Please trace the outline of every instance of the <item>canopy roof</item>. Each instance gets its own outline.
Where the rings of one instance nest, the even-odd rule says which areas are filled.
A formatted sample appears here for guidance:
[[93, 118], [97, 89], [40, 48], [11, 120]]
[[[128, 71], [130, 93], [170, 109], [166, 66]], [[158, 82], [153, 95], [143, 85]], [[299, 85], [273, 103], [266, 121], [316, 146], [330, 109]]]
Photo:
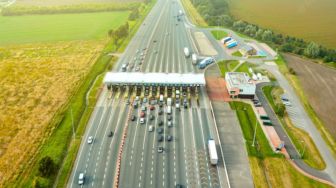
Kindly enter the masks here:
[[128, 85], [156, 85], [161, 86], [159, 85], [170, 86], [188, 86], [205, 85], [205, 79], [203, 74], [196, 74], [190, 73], [186, 74], [170, 73], [150, 73], [128, 72], [109, 72], [105, 75], [104, 82], [105, 84], [110, 85], [121, 85], [119, 84]]

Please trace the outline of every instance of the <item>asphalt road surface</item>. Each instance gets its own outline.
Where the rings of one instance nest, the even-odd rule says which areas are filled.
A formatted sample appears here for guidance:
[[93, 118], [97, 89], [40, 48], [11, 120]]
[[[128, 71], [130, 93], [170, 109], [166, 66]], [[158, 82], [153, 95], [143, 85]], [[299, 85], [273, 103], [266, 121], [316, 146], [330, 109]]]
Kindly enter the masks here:
[[[224, 161], [217, 141], [219, 162], [217, 166], [211, 165], [207, 148], [207, 139], [218, 137], [214, 127], [214, 120], [210, 114], [209, 99], [203, 87], [199, 89], [199, 103], [195, 96], [191, 94], [188, 108], [179, 110], [174, 107], [172, 111], [172, 127], [168, 127], [168, 116], [166, 112], [167, 106], [160, 107], [155, 104], [155, 110], [146, 109], [145, 123], [141, 124], [139, 119], [141, 108], [134, 109], [126, 103], [127, 99], [135, 95], [134, 90], [131, 94], [126, 90], [119, 89], [111, 93], [105, 89], [100, 96], [85, 133], [67, 187], [112, 187], [115, 179], [118, 153], [122, 140], [122, 134], [124, 127], [128, 125], [127, 133], [121, 159], [121, 165], [119, 182], [119, 187], [174, 187], [177, 183], [187, 187], [229, 187]], [[188, 30], [185, 17], [181, 15], [181, 21], [177, 20], [178, 11], [182, 9], [180, 3], [175, 0], [159, 0], [153, 8], [133, 38], [115, 67], [113, 71], [120, 71], [123, 64], [128, 63], [127, 72], [154, 72], [181, 73], [200, 72], [198, 68], [192, 64], [191, 59], [184, 56], [183, 48], [188, 47], [191, 52], [197, 51]], [[78, 185], [78, 177], [80, 173], [84, 173], [85, 177], [84, 185]], [[90, 144], [86, 141], [89, 136], [93, 136], [94, 142]], [[130, 115], [136, 115], [136, 121], [129, 120]], [[148, 131], [150, 124], [155, 128], [153, 132]], [[160, 134], [164, 137], [162, 142], [157, 141]], [[163, 152], [158, 154], [158, 147], [163, 147]], [[158, 128], [163, 128], [163, 133], [157, 133]], [[159, 115], [159, 108], [163, 109], [163, 114]], [[172, 141], [167, 140], [168, 135], [172, 136]], [[153, 120], [148, 119], [150, 114], [154, 116]], [[115, 134], [111, 137], [108, 136], [111, 131]], [[159, 126], [158, 121], [163, 121], [163, 125]], [[141, 104], [148, 107], [148, 102]]]

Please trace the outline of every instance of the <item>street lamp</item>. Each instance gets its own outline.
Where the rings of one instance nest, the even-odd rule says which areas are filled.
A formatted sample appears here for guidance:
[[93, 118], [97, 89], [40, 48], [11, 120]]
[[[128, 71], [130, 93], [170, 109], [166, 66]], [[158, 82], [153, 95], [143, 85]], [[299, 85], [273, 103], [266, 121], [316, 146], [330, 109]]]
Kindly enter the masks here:
[[254, 132], [253, 140], [252, 147], [256, 146], [255, 145], [256, 134], [257, 128], [257, 119], [256, 117], [256, 122]]

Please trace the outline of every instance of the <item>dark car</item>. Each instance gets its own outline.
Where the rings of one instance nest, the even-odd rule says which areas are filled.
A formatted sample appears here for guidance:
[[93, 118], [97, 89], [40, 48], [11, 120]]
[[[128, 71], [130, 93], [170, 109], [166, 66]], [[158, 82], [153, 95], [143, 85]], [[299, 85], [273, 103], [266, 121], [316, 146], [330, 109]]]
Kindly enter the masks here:
[[158, 123], [159, 126], [162, 126], [163, 125], [163, 121], [161, 120], [159, 120]]
[[112, 137], [113, 136], [113, 132], [111, 130], [110, 133], [109, 132], [108, 137]]
[[172, 138], [174, 138], [170, 135], [167, 136], [167, 141], [172, 141]]
[[161, 115], [162, 115], [163, 112], [162, 109], [159, 109], [158, 114]]
[[182, 188], [184, 187], [180, 184], [176, 184], [176, 188]]
[[163, 133], [163, 128], [158, 128], [157, 131], [159, 134]]
[[163, 137], [164, 136], [160, 135], [158, 137], [158, 142], [162, 142], [163, 141]]
[[151, 114], [149, 117], [149, 120], [153, 120], [154, 119], [154, 115]]
[[133, 115], [131, 117], [131, 121], [135, 121], [136, 117], [137, 116]]
[[170, 115], [167, 116], [168, 121], [172, 120], [172, 116]]

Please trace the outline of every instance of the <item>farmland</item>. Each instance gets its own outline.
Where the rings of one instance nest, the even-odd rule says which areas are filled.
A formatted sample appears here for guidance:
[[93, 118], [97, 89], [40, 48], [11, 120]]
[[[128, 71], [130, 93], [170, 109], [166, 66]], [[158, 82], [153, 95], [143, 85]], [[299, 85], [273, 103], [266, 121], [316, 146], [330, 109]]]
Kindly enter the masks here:
[[107, 31], [112, 28], [116, 28], [121, 25], [124, 24], [129, 14], [128, 10], [122, 12], [112, 12], [92, 13], [70, 14], [44, 15], [14, 16], [0, 16], [0, 44], [2, 45], [26, 43], [43, 42], [65, 41], [76, 40], [99, 39], [107, 38]]
[[280, 1], [276, 0], [237, 0], [235, 1], [229, 1], [231, 13], [236, 17], [261, 26], [266, 28], [270, 28], [277, 32], [317, 42], [327, 47], [336, 48], [336, 18], [335, 20], [336, 12], [336, 1], [332, 0], [307, 1], [303, 0], [284, 0]]
[[125, 3], [130, 2], [143, 2], [143, 0], [56, 0], [58, 1], [52, 0], [16, 0], [15, 5], [19, 5], [38, 6], [50, 6], [69, 5], [77, 4], [96, 3], [110, 3], [121, 2]]
[[334, 96], [334, 91], [336, 91], [336, 70], [314, 63], [308, 60], [303, 59], [292, 55], [283, 55], [288, 63], [288, 66], [294, 69], [302, 86], [304, 93], [306, 94], [310, 104], [314, 110], [324, 123], [325, 127], [331, 134], [336, 141], [336, 117], [329, 112], [334, 112], [336, 109], [336, 100]]
[[[10, 46], [1, 49], [0, 68], [0, 120], [1, 124], [0, 147], [1, 154], [0, 161], [0, 172], [1, 176], [0, 183], [13, 176], [15, 169], [20, 169], [20, 165], [36, 151], [37, 147], [44, 135], [50, 131], [49, 123], [55, 114], [67, 101], [69, 97], [80, 83], [83, 78], [90, 70], [97, 56], [105, 44], [101, 41], [75, 41], [73, 42], [61, 42], [49, 44], [29, 44]], [[24, 137], [25, 142], [21, 142]]]

